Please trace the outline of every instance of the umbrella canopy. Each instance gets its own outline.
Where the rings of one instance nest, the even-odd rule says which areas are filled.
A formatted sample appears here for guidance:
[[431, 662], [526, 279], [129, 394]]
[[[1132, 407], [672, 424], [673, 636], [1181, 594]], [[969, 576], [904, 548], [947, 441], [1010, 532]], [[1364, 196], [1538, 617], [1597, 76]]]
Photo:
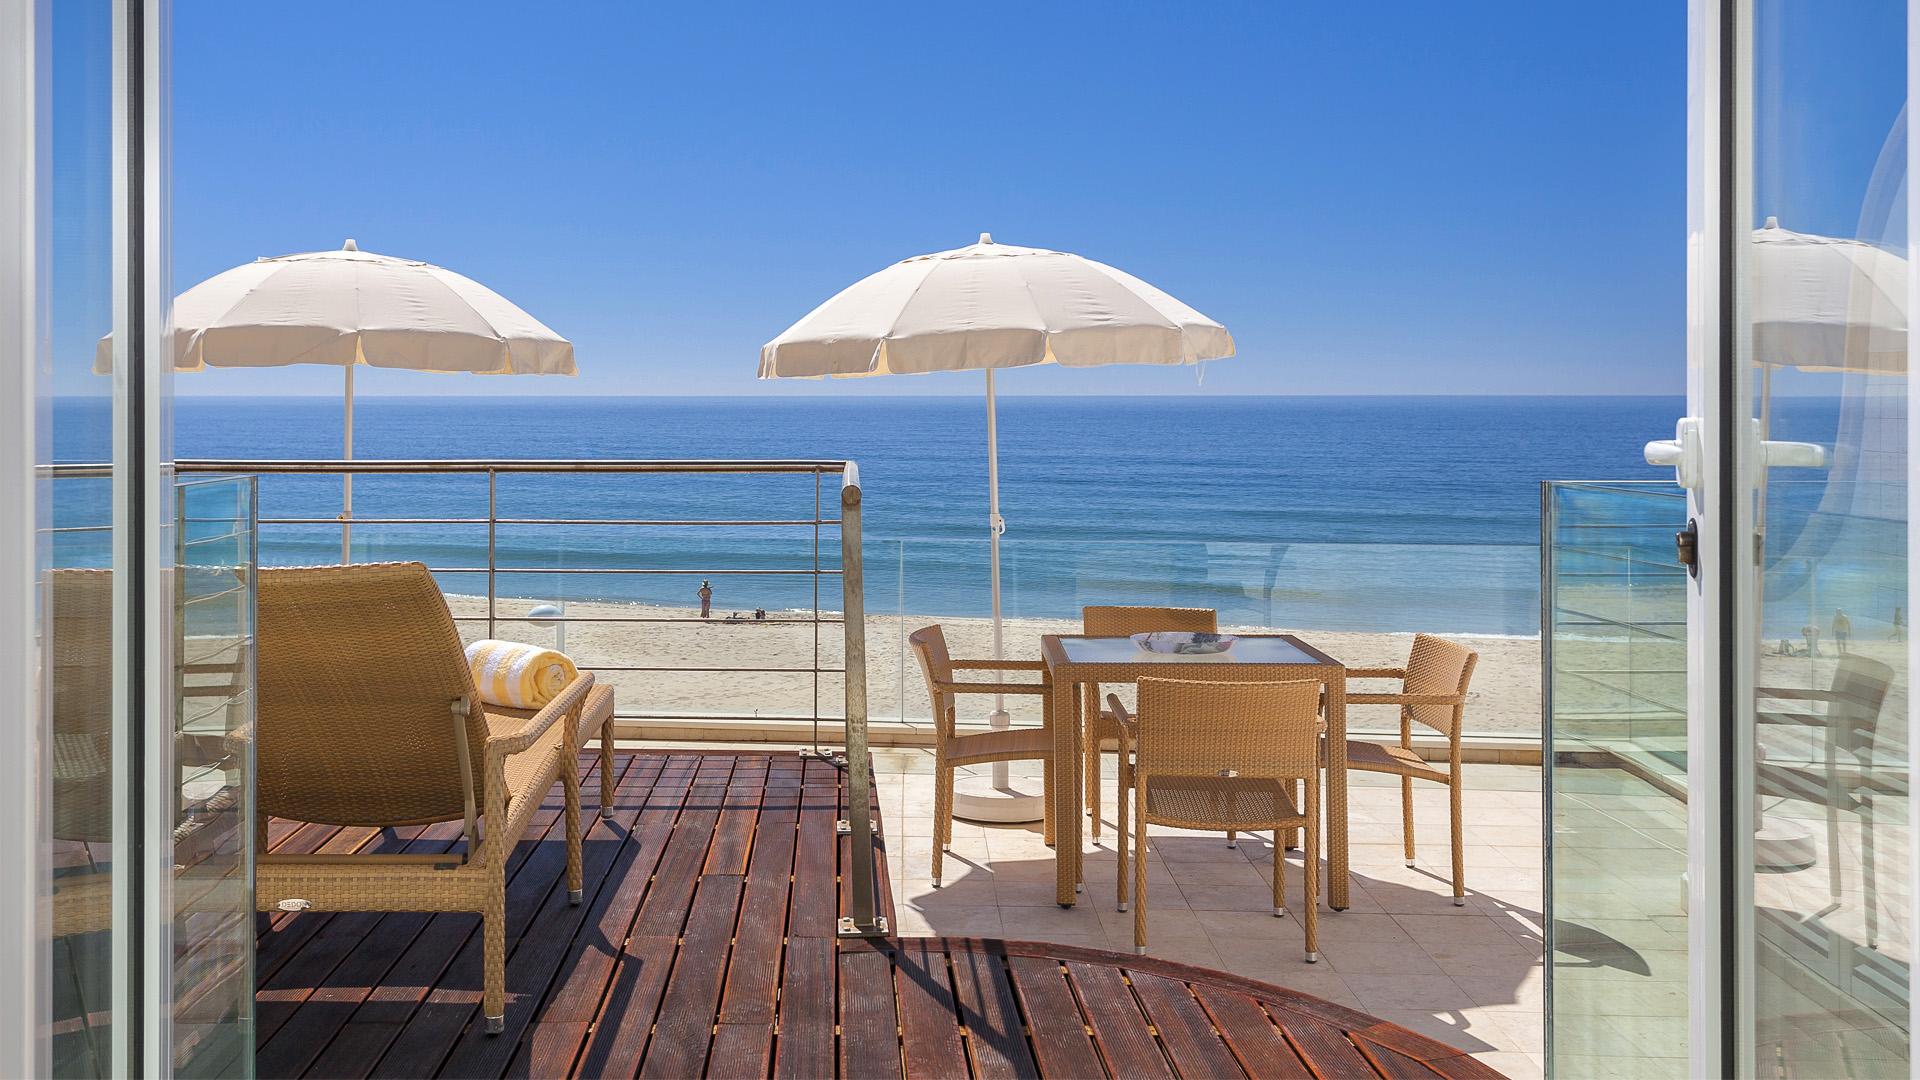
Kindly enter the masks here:
[[761, 349], [759, 377], [848, 377], [1016, 367], [1053, 363], [1071, 367], [1113, 364], [1188, 364], [1235, 355], [1232, 337], [1223, 326], [1157, 288], [1114, 267], [1069, 253], [994, 243], [987, 233], [975, 245], [906, 259], [857, 282], [825, 302]]
[[1906, 371], [1908, 263], [1902, 256], [1864, 241], [1801, 233], [1781, 228], [1774, 217], [1754, 232], [1752, 310], [1755, 363], [1806, 371], [1898, 374]]
[[[301, 364], [395, 368], [420, 371], [489, 374], [576, 374], [572, 345], [519, 307], [465, 276], [428, 263], [363, 252], [349, 239], [343, 249], [258, 259], [212, 277], [177, 296], [173, 309], [175, 368], [194, 372], [209, 367], [265, 367]], [[111, 340], [102, 338], [96, 353], [96, 370], [111, 371]]]
[[[761, 348], [760, 378], [857, 377], [964, 370], [985, 370], [989, 564], [994, 656], [1004, 655], [999, 542], [1006, 525], [1000, 514], [994, 371], [1048, 363], [1076, 367], [1122, 364], [1180, 365], [1234, 356], [1235, 345], [1226, 328], [1152, 285], [1106, 264], [1064, 252], [997, 244], [984, 232], [975, 245], [906, 259], [852, 284]], [[964, 817], [1000, 821], [1031, 821], [1040, 818], [1040, 799], [999, 797], [1014, 790], [1004, 764], [999, 764], [986, 793], [962, 791], [955, 797]], [[996, 728], [1009, 724], [1006, 712], [997, 706], [990, 720]]]

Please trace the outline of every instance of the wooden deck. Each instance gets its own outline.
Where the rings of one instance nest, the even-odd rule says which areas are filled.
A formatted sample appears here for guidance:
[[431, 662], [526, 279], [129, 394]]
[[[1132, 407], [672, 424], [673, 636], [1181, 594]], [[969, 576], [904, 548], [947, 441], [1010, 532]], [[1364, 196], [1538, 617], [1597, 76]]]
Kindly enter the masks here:
[[[730, 752], [620, 753], [614, 820], [595, 817], [585, 841], [586, 903], [567, 904], [558, 787], [515, 854], [508, 893], [508, 1006], [504, 1036], [480, 1032], [478, 920], [476, 916], [307, 913], [275, 916], [258, 939], [257, 1074], [263, 1077], [432, 1076], [1015, 1076], [1490, 1077], [1498, 1074], [1458, 1051], [1363, 1014], [1281, 988], [1156, 960], [1048, 944], [941, 938], [837, 941], [833, 922], [845, 904], [850, 841], [834, 834], [845, 796], [836, 769], [793, 754]], [[383, 832], [274, 822], [268, 843], [279, 851], [445, 850], [457, 836], [458, 824]], [[598, 780], [589, 776], [582, 797], [597, 806]], [[885, 910], [884, 850], [874, 860]]]

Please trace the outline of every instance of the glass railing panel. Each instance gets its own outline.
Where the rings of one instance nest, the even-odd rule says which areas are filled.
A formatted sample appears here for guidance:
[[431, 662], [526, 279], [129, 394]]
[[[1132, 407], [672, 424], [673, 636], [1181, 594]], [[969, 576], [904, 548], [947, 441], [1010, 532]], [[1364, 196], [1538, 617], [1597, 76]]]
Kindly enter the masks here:
[[172, 1027], [175, 1068], [180, 1076], [242, 1076], [251, 1073], [253, 1030], [252, 771], [250, 732], [254, 717], [255, 507], [252, 477], [194, 478], [179, 483], [176, 540], [178, 634], [175, 644], [179, 676], [175, 744], [173, 931], [175, 1006]]
[[[1540, 729], [1539, 662], [1539, 549], [1521, 545], [1306, 544], [1005, 540], [1001, 552], [1003, 640], [1007, 657], [1037, 658], [1041, 635], [1079, 633], [1081, 607], [1097, 604], [1213, 607], [1224, 632], [1291, 632], [1352, 666], [1404, 665], [1415, 631], [1457, 636], [1481, 653], [1464, 728], [1469, 735], [1537, 738]], [[875, 717], [917, 726], [928, 724], [932, 709], [904, 639], [913, 629], [939, 622], [956, 657], [992, 655], [991, 591], [985, 539], [895, 538], [868, 540], [867, 590]], [[1397, 731], [1398, 713], [1389, 707], [1354, 708], [1349, 721], [1356, 731]], [[1015, 723], [1039, 723], [1037, 698], [1009, 698], [1006, 706]], [[989, 704], [961, 722], [981, 723]]]
[[1686, 570], [1677, 560], [1674, 536], [1686, 523], [1685, 496], [1672, 484], [1548, 484], [1543, 501], [1543, 581], [1548, 703], [1546, 728], [1548, 1023], [1550, 1065], [1556, 1075], [1684, 1076], [1686, 1067], [1685, 748], [1686, 702]]

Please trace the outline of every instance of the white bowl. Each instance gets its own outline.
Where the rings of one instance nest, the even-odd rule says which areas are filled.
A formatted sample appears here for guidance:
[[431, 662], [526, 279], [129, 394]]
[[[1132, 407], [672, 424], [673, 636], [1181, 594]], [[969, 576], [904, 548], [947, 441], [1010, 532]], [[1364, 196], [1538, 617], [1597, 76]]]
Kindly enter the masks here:
[[1151, 632], [1131, 635], [1131, 640], [1141, 649], [1154, 653], [1188, 655], [1212, 655], [1227, 652], [1236, 640], [1232, 635], [1198, 632]]

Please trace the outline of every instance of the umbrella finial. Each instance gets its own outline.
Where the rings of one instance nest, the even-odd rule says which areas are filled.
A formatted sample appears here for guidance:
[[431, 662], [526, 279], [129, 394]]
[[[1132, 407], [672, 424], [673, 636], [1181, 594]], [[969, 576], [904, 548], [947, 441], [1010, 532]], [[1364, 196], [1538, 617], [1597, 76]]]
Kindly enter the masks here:
[[1769, 229], [1778, 229], [1779, 227], [1777, 216], [1770, 215], [1765, 219], [1764, 228]]
[[345, 240], [342, 249], [344, 251], [359, 251], [355, 239], [349, 238]]
[[990, 232], [981, 232], [979, 239], [979, 244], [984, 245], [991, 245], [993, 242]]

